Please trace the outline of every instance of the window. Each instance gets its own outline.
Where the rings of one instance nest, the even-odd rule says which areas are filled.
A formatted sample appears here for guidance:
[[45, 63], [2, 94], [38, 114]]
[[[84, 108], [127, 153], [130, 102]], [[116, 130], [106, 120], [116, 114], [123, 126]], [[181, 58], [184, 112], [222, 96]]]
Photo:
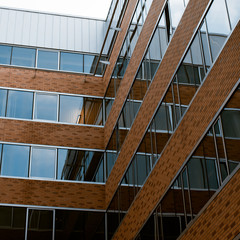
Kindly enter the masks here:
[[57, 170], [57, 174], [56, 178], [59, 179], [65, 179], [64, 176], [64, 170], [65, 162], [67, 162], [68, 154], [69, 151], [66, 149], [58, 149], [58, 155]]
[[7, 90], [1, 89], [0, 90], [0, 116], [5, 116], [6, 106]]
[[60, 122], [77, 123], [79, 123], [81, 119], [81, 118], [85, 117], [83, 115], [83, 99], [82, 97], [66, 96], [61, 95], [60, 98]]
[[61, 70], [76, 72], [83, 72], [83, 55], [81, 54], [71, 53], [61, 52], [60, 67]]
[[238, 21], [240, 17], [239, 4], [239, 0], [227, 0], [227, 2], [230, 18], [231, 23], [232, 27], [234, 27]]
[[9, 90], [8, 95], [7, 115], [7, 117], [20, 118], [28, 119], [32, 119], [33, 98], [33, 93], [31, 92], [19, 91]]
[[36, 177], [51, 178], [55, 178], [55, 169], [56, 149], [38, 148], [33, 147], [32, 150], [31, 172], [31, 177]]
[[19, 66], [34, 67], [35, 65], [35, 54], [36, 50], [35, 49], [27, 48], [17, 47], [13, 47], [12, 56], [12, 60], [11, 64], [14, 65]]
[[29, 155], [30, 147], [25, 146], [11, 145], [5, 145], [4, 143], [3, 148], [2, 164], [1, 169], [1, 175], [10, 176], [24, 177], [28, 177], [28, 173]]
[[58, 52], [54, 52], [41, 50], [38, 50], [38, 60], [37, 67], [40, 68], [56, 70], [58, 69]]
[[57, 95], [53, 95], [47, 94], [37, 93], [36, 96], [35, 105], [35, 109], [34, 118], [36, 119], [49, 120], [56, 121], [57, 119], [57, 107], [58, 97]]
[[93, 73], [94, 69], [92, 68], [94, 59], [95, 56], [91, 55], [84, 55], [84, 73]]
[[12, 47], [10, 46], [6, 46], [0, 45], [0, 64], [10, 64], [10, 62]]

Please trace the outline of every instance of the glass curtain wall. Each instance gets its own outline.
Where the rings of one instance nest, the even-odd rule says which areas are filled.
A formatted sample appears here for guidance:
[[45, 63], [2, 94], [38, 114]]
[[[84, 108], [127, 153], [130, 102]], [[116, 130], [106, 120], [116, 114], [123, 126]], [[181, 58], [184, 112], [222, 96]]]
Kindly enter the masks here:
[[1, 106], [0, 113], [0, 117], [5, 117], [21, 119], [28, 119], [59, 122], [64, 123], [78, 124], [99, 125], [103, 124], [102, 120], [103, 110], [102, 104], [103, 100], [101, 98], [89, 97], [85, 97], [74, 95], [69, 95], [57, 94], [45, 92], [36, 92], [16, 90], [4, 89], [0, 88], [0, 102]]
[[[158, 23], [144, 57], [140, 65], [129, 94], [121, 112], [112, 136], [107, 147], [107, 152], [115, 151], [115, 160], [117, 156], [128, 132], [131, 127], [134, 120], [140, 107], [148, 88], [152, 81], [164, 55], [171, 38], [173, 34], [174, 30], [179, 22], [185, 8], [187, 4], [183, 1], [178, 2], [170, 0], [171, 1], [166, 1], [165, 5]], [[172, 114], [172, 107], [173, 103], [171, 101], [166, 108], [168, 112], [168, 114]], [[112, 158], [112, 156], [109, 161], [107, 160], [107, 165], [112, 166]], [[178, 12], [178, 3], [182, 6]], [[105, 104], [112, 104], [112, 103], [109, 99], [109, 102], [105, 102]], [[109, 113], [109, 106], [107, 105], [107, 113]], [[165, 126], [165, 130], [167, 130]], [[114, 144], [114, 140], [116, 143]]]
[[105, 233], [104, 212], [100, 211], [82, 210], [55, 209], [39, 207], [40, 208], [32, 207], [6, 206], [2, 205], [0, 207], [0, 230], [1, 240], [43, 240], [59, 240], [80, 239], [105, 240]]
[[99, 151], [94, 151], [74, 149], [60, 148], [41, 146], [23, 145], [12, 143], [0, 143], [0, 176], [15, 177], [34, 178], [43, 179], [77, 181], [100, 182], [104, 182], [104, 166], [100, 164], [104, 156], [103, 152]]
[[[109, 207], [109, 211], [114, 209], [116, 216], [121, 215], [118, 219], [120, 224], [121, 220], [136, 196], [142, 185], [148, 176], [173, 132], [177, 127], [197, 90], [202, 83], [205, 77], [213, 63], [212, 48], [219, 54], [222, 47], [231, 31], [230, 24], [230, 18], [226, 18], [227, 23], [224, 24], [229, 27], [225, 35], [221, 34], [221, 39], [225, 39], [220, 48], [214, 48], [209, 39], [209, 32], [206, 23], [211, 17], [212, 12], [217, 8], [222, 10], [224, 15], [227, 11], [228, 1], [214, 0], [195, 35], [177, 71], [169, 86], [168, 90], [158, 108], [155, 115], [150, 124], [136, 153], [132, 159], [127, 170], [122, 179]], [[115, 162], [119, 151], [124, 140], [118, 136], [120, 136], [118, 128], [116, 128], [111, 138], [108, 146], [106, 155], [107, 157], [106, 166], [108, 170]], [[110, 158], [108, 162], [108, 152], [111, 152]], [[147, 166], [144, 168], [138, 166], [142, 165]], [[128, 135], [126, 131], [124, 136]], [[123, 210], [122, 203], [124, 206], [124, 212]], [[124, 189], [132, 189], [128, 191]], [[118, 205], [114, 204], [118, 201]]]
[[[177, 239], [182, 232], [195, 217], [211, 198], [227, 180], [226, 178], [232, 174], [235, 168], [239, 167], [239, 161], [240, 127], [240, 114], [239, 95], [240, 91], [237, 89], [235, 93], [217, 118], [192, 155], [183, 167], [181, 171], [175, 178], [175, 180], [161, 200], [148, 221], [142, 229], [137, 239], [146, 239], [145, 236], [149, 236], [152, 239]], [[150, 231], [149, 229], [148, 225], [151, 225]]]

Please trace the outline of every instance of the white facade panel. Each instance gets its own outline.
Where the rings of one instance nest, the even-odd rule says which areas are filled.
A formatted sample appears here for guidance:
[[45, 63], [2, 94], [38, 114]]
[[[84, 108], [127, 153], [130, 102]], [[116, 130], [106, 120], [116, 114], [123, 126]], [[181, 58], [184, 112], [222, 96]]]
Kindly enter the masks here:
[[16, 44], [28, 46], [32, 47], [47, 48], [76, 51], [95, 53], [99, 53], [101, 49], [103, 41], [107, 28], [107, 22], [101, 20], [97, 20], [77, 17], [73, 17], [53, 14], [42, 13], [13, 9], [0, 8], [0, 43]]
[[5, 10], [1, 10], [1, 14], [0, 29], [1, 31], [0, 38], [2, 42], [7, 42], [7, 35], [8, 23], [8, 19], [9, 11]]

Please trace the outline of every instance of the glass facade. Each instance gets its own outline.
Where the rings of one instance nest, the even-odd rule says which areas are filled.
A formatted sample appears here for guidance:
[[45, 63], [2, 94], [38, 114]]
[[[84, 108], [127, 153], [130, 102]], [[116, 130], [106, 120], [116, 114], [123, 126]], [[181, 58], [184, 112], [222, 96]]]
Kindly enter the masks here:
[[102, 106], [103, 102], [102, 98], [86, 97], [74, 95], [55, 94], [51, 94], [46, 92], [36, 92], [16, 90], [2, 89], [0, 87], [0, 117], [6, 117], [20, 119], [28, 119], [59, 122], [64, 123], [79, 124], [98, 125], [102, 125], [103, 111]]

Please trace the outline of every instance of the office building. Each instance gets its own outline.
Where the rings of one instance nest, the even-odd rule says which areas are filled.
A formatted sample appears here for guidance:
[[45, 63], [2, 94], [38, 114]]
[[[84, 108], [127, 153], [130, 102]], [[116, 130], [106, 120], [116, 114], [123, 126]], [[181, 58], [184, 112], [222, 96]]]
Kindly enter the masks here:
[[113, 0], [106, 20], [102, 20], [15, 9], [0, 8], [0, 127], [0, 240], [10, 240], [54, 239], [58, 240], [87, 239], [157, 239], [239, 239], [240, 229], [240, 33], [240, 6], [237, 0]]

